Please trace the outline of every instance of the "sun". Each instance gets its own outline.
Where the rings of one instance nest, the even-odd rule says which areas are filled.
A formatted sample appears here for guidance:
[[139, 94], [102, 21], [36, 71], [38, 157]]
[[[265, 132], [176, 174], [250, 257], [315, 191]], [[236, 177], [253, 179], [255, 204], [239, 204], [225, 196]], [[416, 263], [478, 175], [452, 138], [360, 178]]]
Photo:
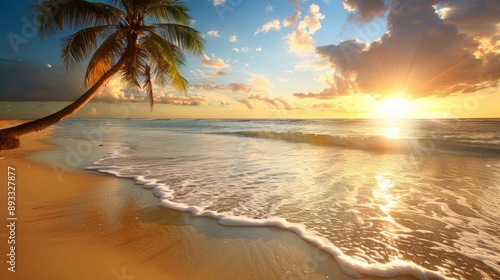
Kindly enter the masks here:
[[409, 118], [414, 106], [413, 102], [407, 99], [401, 98], [390, 98], [384, 100], [377, 103], [376, 113], [380, 118], [391, 119], [400, 119]]

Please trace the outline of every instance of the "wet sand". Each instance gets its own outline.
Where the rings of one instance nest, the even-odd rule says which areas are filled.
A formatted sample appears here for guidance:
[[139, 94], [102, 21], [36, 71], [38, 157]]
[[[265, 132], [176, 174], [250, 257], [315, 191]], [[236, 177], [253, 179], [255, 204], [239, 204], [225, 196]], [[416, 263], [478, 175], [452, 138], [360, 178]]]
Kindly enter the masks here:
[[[287, 231], [270, 228], [224, 227], [209, 218], [194, 218], [189, 215], [157, 206], [158, 200], [149, 190], [143, 189], [129, 180], [115, 178], [79, 168], [61, 171], [59, 163], [64, 163], [69, 151], [63, 147], [75, 145], [76, 141], [58, 140], [62, 146], [52, 146], [46, 142], [50, 137], [50, 130], [21, 138], [21, 148], [0, 152], [0, 179], [5, 186], [8, 165], [16, 168], [16, 262], [15, 273], [8, 271], [8, 248], [6, 243], [9, 233], [4, 225], [0, 233], [0, 279], [233, 279], [352, 279], [342, 272], [332, 257]], [[106, 152], [106, 146], [95, 149], [94, 153], [79, 163], [83, 166], [94, 157], [98, 158]], [[7, 201], [7, 189], [3, 186], [0, 190], [1, 206]], [[7, 209], [0, 209], [0, 219], [7, 224]], [[6, 124], [0, 122], [0, 128]]]

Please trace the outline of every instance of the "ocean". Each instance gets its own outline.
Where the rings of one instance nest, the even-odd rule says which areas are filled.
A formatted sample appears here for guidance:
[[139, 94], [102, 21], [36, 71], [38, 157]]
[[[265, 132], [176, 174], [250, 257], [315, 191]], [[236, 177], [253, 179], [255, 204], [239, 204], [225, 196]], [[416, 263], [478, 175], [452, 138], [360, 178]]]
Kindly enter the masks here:
[[222, 225], [272, 227], [288, 230], [333, 256], [346, 274], [353, 276], [366, 275], [381, 276], [412, 275], [420, 279], [500, 279], [500, 146], [500, 119], [440, 120], [236, 120], [77, 120], [69, 119], [56, 126], [55, 137], [84, 140], [76, 152], [83, 156], [95, 148], [107, 149], [107, 155], [87, 167], [91, 170], [133, 180], [159, 197], [161, 206], [215, 219]]

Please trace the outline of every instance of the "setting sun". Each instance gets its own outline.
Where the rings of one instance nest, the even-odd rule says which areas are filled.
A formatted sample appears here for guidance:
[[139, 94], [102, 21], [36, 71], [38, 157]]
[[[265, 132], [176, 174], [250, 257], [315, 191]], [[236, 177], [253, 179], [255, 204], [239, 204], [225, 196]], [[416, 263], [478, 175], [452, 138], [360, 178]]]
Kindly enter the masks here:
[[390, 119], [397, 119], [408, 118], [413, 110], [413, 103], [407, 99], [401, 98], [396, 98], [392, 99], [387, 99], [379, 102], [376, 109], [378, 117]]

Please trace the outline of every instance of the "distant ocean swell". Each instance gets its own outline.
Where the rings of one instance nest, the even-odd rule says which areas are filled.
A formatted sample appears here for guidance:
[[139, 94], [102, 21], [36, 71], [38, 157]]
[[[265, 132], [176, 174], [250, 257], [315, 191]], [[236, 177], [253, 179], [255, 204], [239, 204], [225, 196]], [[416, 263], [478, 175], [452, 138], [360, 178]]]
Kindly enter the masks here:
[[427, 269], [412, 262], [403, 260], [395, 260], [385, 263], [369, 263], [355, 259], [345, 254], [337, 247], [325, 238], [310, 231], [303, 223], [292, 223], [281, 217], [263, 218], [257, 219], [244, 216], [236, 216], [230, 213], [207, 210], [205, 208], [175, 201], [174, 192], [167, 184], [160, 183], [160, 180], [155, 178], [147, 178], [138, 174], [131, 174], [128, 169], [115, 166], [110, 166], [102, 165], [102, 162], [111, 159], [116, 160], [127, 156], [118, 149], [110, 153], [104, 158], [94, 163], [92, 167], [87, 167], [88, 170], [94, 170], [121, 178], [132, 179], [137, 184], [146, 189], [150, 189], [160, 200], [160, 205], [166, 208], [178, 211], [191, 213], [195, 217], [207, 217], [215, 219], [220, 225], [227, 226], [270, 227], [278, 228], [292, 232], [305, 241], [333, 256], [336, 261], [345, 274], [352, 277], [360, 278], [364, 275], [368, 275], [380, 277], [393, 277], [405, 275], [415, 277], [418, 279], [454, 279], [441, 275], [437, 272]]
[[463, 140], [427, 139], [417, 139], [391, 138], [383, 136], [342, 136], [319, 134], [308, 134], [297, 132], [280, 132], [258, 131], [242, 131], [225, 133], [240, 136], [284, 141], [292, 143], [302, 143], [320, 146], [327, 146], [370, 151], [376, 152], [399, 153], [422, 155], [441, 154], [467, 155], [482, 156], [500, 156], [500, 145], [474, 141]]

